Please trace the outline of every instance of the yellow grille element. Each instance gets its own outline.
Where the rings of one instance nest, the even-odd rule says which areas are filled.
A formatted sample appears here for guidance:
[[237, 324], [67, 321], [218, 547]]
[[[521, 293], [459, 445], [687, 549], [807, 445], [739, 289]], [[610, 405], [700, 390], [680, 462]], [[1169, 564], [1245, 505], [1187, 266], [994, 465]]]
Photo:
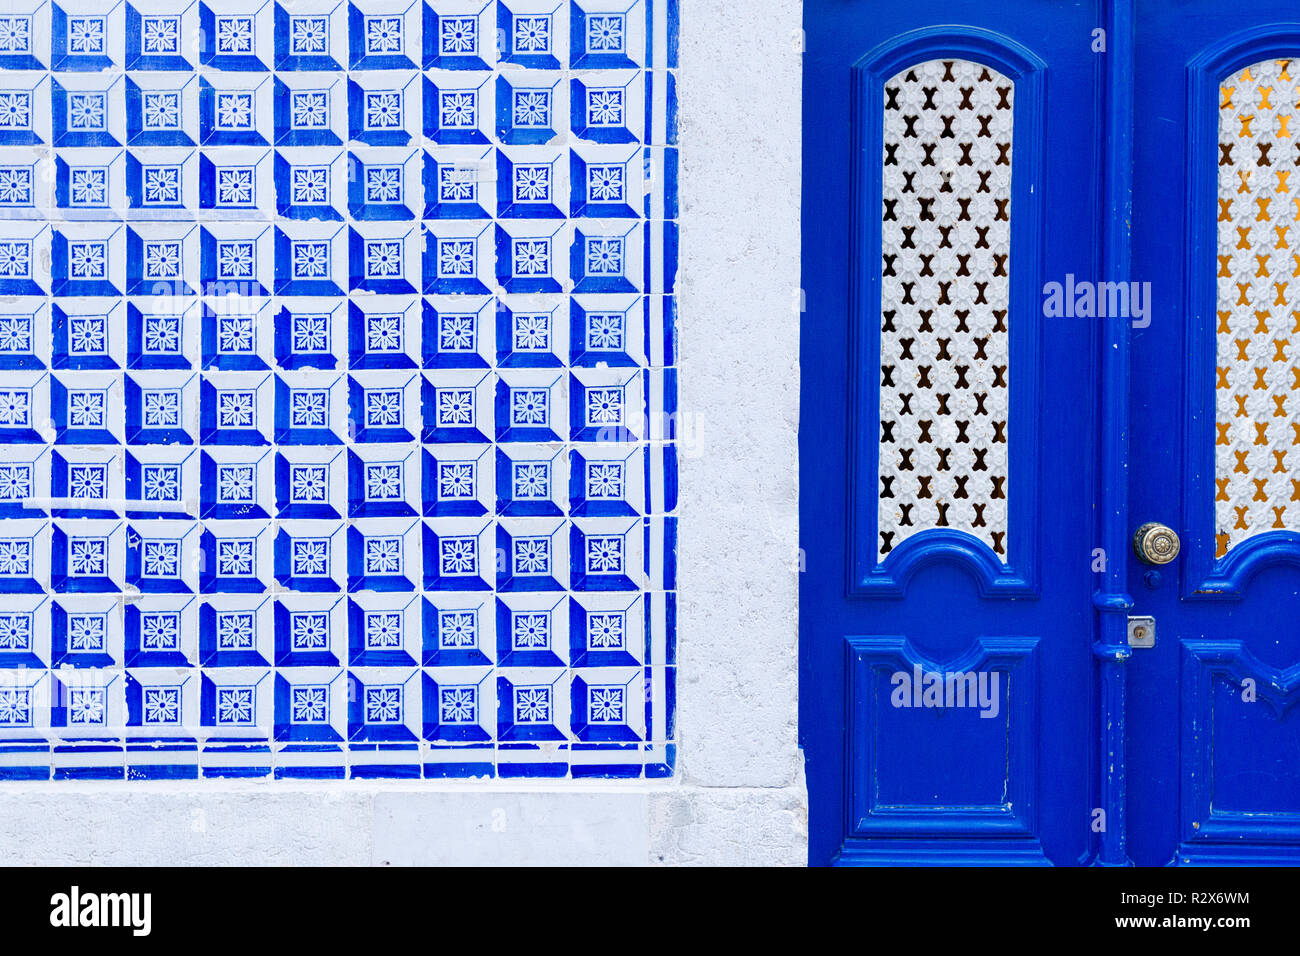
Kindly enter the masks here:
[[1300, 183], [1292, 176], [1300, 159], [1296, 136], [1300, 129], [1300, 61], [1268, 60], [1252, 65], [1225, 79], [1220, 86], [1218, 173], [1216, 308], [1216, 553], [1220, 557], [1249, 537], [1279, 529], [1300, 530], [1300, 229]]

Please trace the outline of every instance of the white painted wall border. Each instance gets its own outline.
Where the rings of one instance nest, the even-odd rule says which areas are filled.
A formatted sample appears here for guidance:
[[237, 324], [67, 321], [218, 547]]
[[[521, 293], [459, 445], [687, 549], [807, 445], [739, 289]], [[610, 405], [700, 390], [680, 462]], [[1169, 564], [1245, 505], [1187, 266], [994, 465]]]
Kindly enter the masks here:
[[0, 864], [62, 865], [801, 864], [806, 861], [806, 796], [797, 737], [797, 516], [798, 332], [801, 69], [799, 0], [680, 0], [681, 264], [679, 288], [682, 443], [679, 555], [678, 775], [664, 782], [226, 782], [41, 783], [0, 785]]

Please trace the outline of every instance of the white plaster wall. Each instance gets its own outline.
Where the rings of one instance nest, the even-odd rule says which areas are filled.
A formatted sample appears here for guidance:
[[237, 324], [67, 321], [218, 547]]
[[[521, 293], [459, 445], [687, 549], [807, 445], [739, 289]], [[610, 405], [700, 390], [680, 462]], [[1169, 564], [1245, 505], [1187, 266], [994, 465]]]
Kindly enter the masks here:
[[677, 777], [663, 782], [522, 784], [514, 782], [384, 783], [49, 783], [0, 785], [0, 864], [399, 865], [452, 864], [802, 864], [806, 858], [806, 797], [797, 738], [797, 612], [796, 608], [799, 228], [801, 73], [799, 0], [681, 0], [680, 114], [681, 150], [680, 396], [684, 426], [679, 539], [679, 760]]

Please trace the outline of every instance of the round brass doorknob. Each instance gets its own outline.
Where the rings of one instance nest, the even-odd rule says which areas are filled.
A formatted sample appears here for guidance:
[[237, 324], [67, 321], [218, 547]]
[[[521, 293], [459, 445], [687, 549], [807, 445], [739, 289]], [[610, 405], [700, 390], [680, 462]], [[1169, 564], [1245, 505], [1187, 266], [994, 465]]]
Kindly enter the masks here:
[[1170, 563], [1178, 556], [1180, 549], [1180, 541], [1178, 535], [1172, 528], [1156, 522], [1149, 522], [1140, 526], [1134, 534], [1133, 547], [1136, 554], [1141, 560], [1149, 564], [1160, 565]]

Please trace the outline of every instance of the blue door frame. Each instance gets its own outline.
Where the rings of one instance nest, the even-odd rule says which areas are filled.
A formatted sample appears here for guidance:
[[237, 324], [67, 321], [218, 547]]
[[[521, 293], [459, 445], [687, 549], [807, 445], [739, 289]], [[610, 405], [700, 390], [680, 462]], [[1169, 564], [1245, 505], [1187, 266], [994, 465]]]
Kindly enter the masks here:
[[[1300, 533], [1280, 525], [1222, 553], [1216, 514], [1216, 387], [1226, 380], [1216, 360], [1216, 271], [1217, 149], [1221, 83], [1253, 64], [1300, 56], [1300, 11], [1280, 0], [1252, 0], [1226, 8], [1212, 1], [1102, 0], [1069, 5], [1045, 0], [909, 0], [905, 3], [806, 0], [801, 467], [801, 740], [807, 760], [812, 864], [1005, 863], [1088, 865], [1295, 861], [1300, 833], [1300, 708]], [[937, 365], [892, 364], [881, 343], [896, 319], [946, 313], [897, 297], [881, 221], [940, 207], [907, 193], [915, 180], [888, 166], [891, 136], [912, 136], [919, 113], [895, 127], [900, 82], [920, 84], [920, 112], [943, 97], [908, 68], [968, 61], [1014, 91], [1007, 326], [1005, 537], [945, 526], [884, 530], [893, 490], [882, 469], [902, 463], [882, 407], [899, 399], [898, 375], [925, 377], [949, 358], [946, 338], [904, 338], [903, 353], [929, 347]], [[1044, 292], [1065, 277], [1149, 284], [1146, 315], [1064, 318], [1045, 315]], [[997, 714], [926, 703], [898, 689], [931, 674], [999, 676]], [[1147, 521], [1168, 523], [1185, 542], [1178, 560], [1158, 570], [1138, 561], [1129, 544], [1136, 524]], [[1129, 648], [1130, 616], [1156, 618], [1155, 647]], [[937, 138], [914, 154], [916, 182], [927, 183], [924, 162], [948, 148]]]

